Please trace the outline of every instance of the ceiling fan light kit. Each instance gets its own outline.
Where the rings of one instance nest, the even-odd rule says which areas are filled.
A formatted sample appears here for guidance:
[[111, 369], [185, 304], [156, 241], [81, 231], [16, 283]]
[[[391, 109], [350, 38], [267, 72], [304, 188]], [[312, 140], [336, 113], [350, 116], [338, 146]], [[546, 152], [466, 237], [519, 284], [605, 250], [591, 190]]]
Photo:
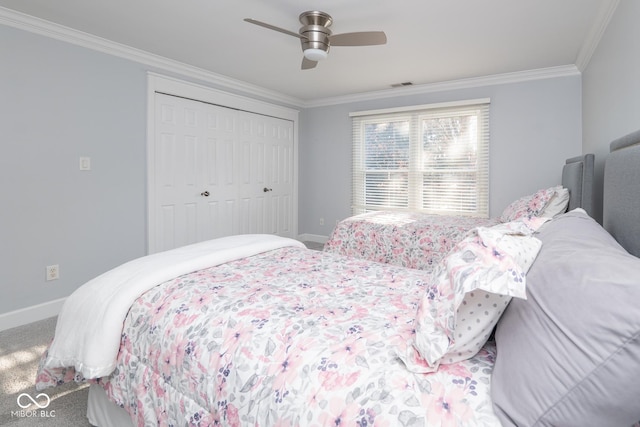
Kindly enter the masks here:
[[247, 17], [244, 21], [276, 31], [299, 38], [301, 42], [303, 53], [303, 60], [301, 68], [304, 70], [314, 68], [318, 61], [326, 59], [332, 42], [336, 46], [359, 46], [378, 45], [385, 44], [387, 40], [384, 32], [380, 31], [360, 32], [346, 33], [333, 35], [329, 28], [333, 22], [333, 18], [325, 12], [315, 11], [309, 11], [301, 13], [298, 19], [302, 25], [297, 34], [291, 31]]
[[309, 48], [304, 50], [304, 57], [312, 61], [316, 61], [316, 62], [327, 58], [328, 54], [327, 50], [313, 48]]

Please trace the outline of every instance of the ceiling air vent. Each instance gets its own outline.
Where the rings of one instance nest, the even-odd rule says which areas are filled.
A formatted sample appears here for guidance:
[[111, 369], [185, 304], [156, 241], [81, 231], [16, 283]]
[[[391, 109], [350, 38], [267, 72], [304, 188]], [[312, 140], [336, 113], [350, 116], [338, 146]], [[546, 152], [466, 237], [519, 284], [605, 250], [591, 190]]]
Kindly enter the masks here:
[[413, 84], [412, 82], [404, 82], [400, 83], [392, 84], [391, 87], [396, 88], [401, 87], [414, 85]]

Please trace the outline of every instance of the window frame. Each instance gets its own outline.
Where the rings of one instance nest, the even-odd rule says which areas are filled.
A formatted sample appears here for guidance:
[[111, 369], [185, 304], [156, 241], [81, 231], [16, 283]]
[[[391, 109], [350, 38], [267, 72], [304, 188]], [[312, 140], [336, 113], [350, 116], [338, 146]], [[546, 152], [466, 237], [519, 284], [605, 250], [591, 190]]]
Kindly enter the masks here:
[[[352, 214], [355, 215], [374, 210], [386, 210], [417, 211], [435, 214], [472, 216], [488, 218], [489, 208], [489, 127], [490, 99], [484, 98], [463, 101], [442, 103], [378, 110], [355, 112], [350, 113], [353, 123]], [[444, 116], [469, 115], [471, 111], [477, 118], [476, 129], [476, 167], [466, 173], [476, 174], [471, 187], [474, 191], [462, 193], [458, 199], [454, 198], [448, 200], [460, 203], [467, 199], [463, 194], [473, 194], [472, 199], [475, 206], [472, 210], [431, 209], [424, 208], [424, 191], [422, 187], [426, 171], [422, 157], [424, 152], [423, 127], [425, 118]], [[365, 126], [369, 124], [397, 122], [401, 120], [409, 120], [409, 150], [406, 203], [405, 207], [367, 204], [367, 173], [378, 172], [378, 170], [368, 171], [365, 166], [366, 155]], [[393, 199], [398, 203], [403, 198]], [[377, 194], [369, 191], [369, 195]], [[452, 165], [451, 170], [456, 170]]]

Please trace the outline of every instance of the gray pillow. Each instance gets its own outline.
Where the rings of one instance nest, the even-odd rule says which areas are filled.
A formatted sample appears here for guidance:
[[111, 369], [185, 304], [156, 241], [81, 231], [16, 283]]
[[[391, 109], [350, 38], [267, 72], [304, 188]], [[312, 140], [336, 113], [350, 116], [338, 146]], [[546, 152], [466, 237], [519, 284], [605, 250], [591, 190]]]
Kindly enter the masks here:
[[578, 210], [561, 215], [543, 226], [536, 235], [542, 242], [542, 248], [527, 276], [527, 300], [513, 299], [499, 322], [496, 333], [497, 355], [492, 378], [491, 392], [495, 411], [504, 426], [630, 426], [640, 419], [640, 259], [629, 254], [595, 221]]

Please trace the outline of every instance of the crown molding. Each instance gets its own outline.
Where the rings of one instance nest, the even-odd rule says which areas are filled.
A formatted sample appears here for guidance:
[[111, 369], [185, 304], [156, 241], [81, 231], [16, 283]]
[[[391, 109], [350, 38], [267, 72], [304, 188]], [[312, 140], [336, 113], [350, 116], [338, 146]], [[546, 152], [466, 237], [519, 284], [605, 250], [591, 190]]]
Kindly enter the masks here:
[[5, 8], [0, 6], [0, 23], [9, 26], [86, 48], [140, 63], [163, 71], [176, 73], [180, 75], [198, 80], [221, 88], [243, 93], [255, 98], [261, 98], [269, 101], [297, 107], [302, 107], [303, 101], [299, 99], [292, 97], [235, 79], [140, 50], [80, 31]]
[[415, 85], [356, 94], [343, 96], [325, 98], [306, 102], [303, 107], [309, 108], [357, 102], [386, 98], [402, 96], [408, 96], [429, 93], [489, 86], [553, 78], [572, 76], [578, 76], [581, 74], [575, 65], [567, 65], [526, 71], [500, 74], [441, 82], [429, 84]]
[[[0, 7], [0, 23], [9, 26], [86, 48], [147, 65], [161, 71], [173, 73], [209, 84], [219, 88], [241, 93], [251, 97], [298, 108], [309, 108], [396, 97], [486, 86], [513, 83], [550, 78], [580, 75], [580, 69], [574, 65], [570, 65], [518, 72], [500, 74], [442, 82], [402, 87], [342, 96], [330, 97], [313, 100], [303, 100], [235, 79], [140, 50], [83, 32], [2, 7]], [[601, 24], [597, 26], [592, 39], [598, 41], [620, 0], [609, 0], [607, 9], [603, 9]]]
[[576, 59], [576, 65], [579, 71], [584, 71], [587, 67], [609, 24], [619, 4], [619, 0], [606, 0], [602, 5], [597, 18], [585, 40]]

